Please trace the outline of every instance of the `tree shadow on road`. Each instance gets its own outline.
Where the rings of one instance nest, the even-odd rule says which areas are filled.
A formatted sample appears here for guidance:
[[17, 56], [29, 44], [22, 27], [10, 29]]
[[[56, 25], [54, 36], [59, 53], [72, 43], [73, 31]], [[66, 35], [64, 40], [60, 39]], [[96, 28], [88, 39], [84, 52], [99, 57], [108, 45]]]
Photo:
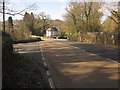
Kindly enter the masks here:
[[[44, 51], [44, 56], [48, 64], [53, 80], [58, 89], [61, 88], [118, 88], [118, 64], [108, 61], [107, 61], [103, 58], [95, 55], [92, 53], [87, 53], [78, 49], [75, 50], [74, 48], [64, 47], [61, 48], [61, 45], [57, 46], [56, 48], [52, 46], [45, 46]], [[40, 62], [41, 58], [40, 53], [39, 44], [35, 43], [36, 44], [27, 44], [26, 47], [24, 47], [21, 54], [27, 56], [32, 60], [36, 63], [37, 67], [40, 68], [41, 66]], [[18, 46], [17, 48], [19, 48]], [[28, 47], [30, 48], [27, 48]]]
[[75, 49], [61, 49], [57, 48], [52, 51], [52, 48], [45, 50], [44, 51], [47, 60], [50, 65], [50, 67], [52, 71], [55, 82], [57, 82], [61, 84], [57, 86], [60, 88], [118, 88], [118, 64], [110, 61], [106, 60], [98, 55], [91, 53], [82, 52], [77, 49], [75, 53], [74, 50]]
[[[92, 61], [89, 61], [85, 62], [78, 62], [72, 63], [74, 62], [68, 63], [63, 63], [59, 64], [59, 65], [58, 71], [59, 69], [65, 77], [66, 78], [68, 78], [70, 85], [69, 87], [73, 87], [74, 89], [74, 87], [85, 88], [117, 88], [118, 86], [118, 67], [115, 67], [117, 66], [111, 64], [107, 64], [107, 62], [102, 63], [104, 62], [93, 61], [91, 62]], [[97, 65], [94, 65], [95, 64]], [[98, 65], [100, 66], [97, 66]], [[110, 66], [112, 67], [109, 67]], [[70, 83], [71, 82], [73, 83]]]

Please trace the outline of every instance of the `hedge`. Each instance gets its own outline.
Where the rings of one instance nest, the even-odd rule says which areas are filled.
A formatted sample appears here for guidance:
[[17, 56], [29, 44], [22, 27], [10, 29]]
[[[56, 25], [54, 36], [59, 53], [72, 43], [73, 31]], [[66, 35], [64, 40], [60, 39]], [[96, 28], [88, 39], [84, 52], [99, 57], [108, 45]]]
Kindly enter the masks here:
[[13, 41], [10, 36], [10, 35], [5, 32], [2, 31], [2, 56], [3, 60], [10, 59], [12, 57], [13, 53]]
[[112, 33], [104, 32], [83, 32], [85, 33], [81, 32], [83, 33], [73, 34], [68, 36], [68, 40], [73, 41], [78, 41], [84, 43], [91, 43], [104, 44], [108, 44], [117, 45], [119, 41], [120, 35], [120, 34], [119, 34], [116, 32]]

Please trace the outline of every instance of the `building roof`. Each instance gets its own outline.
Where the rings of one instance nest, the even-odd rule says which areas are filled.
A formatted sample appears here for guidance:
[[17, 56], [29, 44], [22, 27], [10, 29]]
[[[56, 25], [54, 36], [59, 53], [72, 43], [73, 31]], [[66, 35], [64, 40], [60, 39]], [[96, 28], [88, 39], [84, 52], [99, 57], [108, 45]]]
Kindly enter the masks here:
[[47, 31], [57, 31], [59, 30], [55, 27], [51, 27], [46, 30]]

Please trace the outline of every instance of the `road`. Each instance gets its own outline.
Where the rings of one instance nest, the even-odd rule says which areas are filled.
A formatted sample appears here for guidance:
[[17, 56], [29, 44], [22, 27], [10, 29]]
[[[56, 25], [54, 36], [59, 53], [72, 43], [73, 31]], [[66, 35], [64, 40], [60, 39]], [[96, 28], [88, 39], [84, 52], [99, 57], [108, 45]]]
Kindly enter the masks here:
[[[78, 43], [69, 42], [69, 41], [62, 39], [44, 39], [43, 41], [40, 42], [40, 48], [42, 52], [43, 53], [42, 58], [44, 58], [47, 63], [49, 70], [50, 71], [53, 81], [56, 88], [117, 88], [118, 87], [118, 65], [119, 65], [118, 60], [116, 60], [117, 58], [117, 51], [116, 50], [112, 50], [113, 48], [109, 48], [104, 46], [99, 46], [99, 45], [90, 45], [90, 44], [78, 44]], [[26, 44], [23, 44], [24, 46], [26, 46], [27, 50], [32, 48], [36, 52], [36, 50], [40, 50], [37, 47], [35, 47], [35, 44], [37, 44], [37, 43], [31, 43], [31, 46], [29, 47], [29, 45], [27, 45], [27, 43]], [[109, 55], [108, 54], [105, 54], [105, 51], [108, 51], [106, 53], [108, 53], [109, 52]], [[111, 52], [109, 52], [109, 49], [111, 49]], [[34, 47], [32, 47], [32, 44], [33, 44]], [[93, 48], [92, 46], [94, 46]], [[16, 46], [15, 48], [17, 48]], [[102, 54], [104, 52], [104, 54]], [[113, 52], [114, 54], [112, 54]], [[24, 48], [25, 49], [25, 47]], [[115, 56], [116, 55], [116, 57]]]

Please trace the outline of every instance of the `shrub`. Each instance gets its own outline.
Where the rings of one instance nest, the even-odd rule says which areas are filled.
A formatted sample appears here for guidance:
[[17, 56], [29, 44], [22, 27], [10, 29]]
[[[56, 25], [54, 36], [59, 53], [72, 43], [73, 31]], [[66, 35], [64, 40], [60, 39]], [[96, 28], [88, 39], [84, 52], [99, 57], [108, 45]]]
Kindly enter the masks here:
[[3, 62], [5, 60], [9, 60], [13, 55], [13, 41], [10, 36], [10, 35], [5, 32], [2, 32], [2, 54]]

